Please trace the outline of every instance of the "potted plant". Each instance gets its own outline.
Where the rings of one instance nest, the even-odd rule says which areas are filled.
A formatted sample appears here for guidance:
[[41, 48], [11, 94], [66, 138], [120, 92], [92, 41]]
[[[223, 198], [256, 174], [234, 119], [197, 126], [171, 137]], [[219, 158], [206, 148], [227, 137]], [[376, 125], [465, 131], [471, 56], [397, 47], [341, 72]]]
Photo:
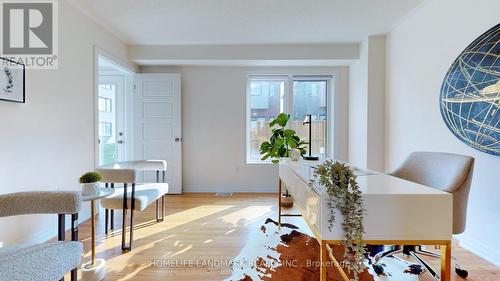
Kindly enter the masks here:
[[[281, 113], [273, 120], [268, 124], [272, 130], [270, 140], [261, 144], [260, 149], [260, 153], [262, 156], [261, 160], [266, 160], [270, 158], [274, 164], [279, 163], [280, 159], [287, 157], [290, 157], [290, 153], [292, 149], [298, 149], [301, 155], [305, 154], [306, 150], [304, 146], [308, 142], [301, 141], [294, 130], [286, 128], [286, 126], [290, 118], [290, 114]], [[293, 200], [286, 189], [286, 193], [281, 195], [282, 197], [282, 206], [287, 207], [291, 207], [293, 204]]]
[[93, 172], [89, 172], [82, 175], [79, 180], [82, 186], [82, 195], [90, 195], [95, 194], [98, 192], [99, 188], [99, 183], [102, 178], [102, 177], [99, 173]]

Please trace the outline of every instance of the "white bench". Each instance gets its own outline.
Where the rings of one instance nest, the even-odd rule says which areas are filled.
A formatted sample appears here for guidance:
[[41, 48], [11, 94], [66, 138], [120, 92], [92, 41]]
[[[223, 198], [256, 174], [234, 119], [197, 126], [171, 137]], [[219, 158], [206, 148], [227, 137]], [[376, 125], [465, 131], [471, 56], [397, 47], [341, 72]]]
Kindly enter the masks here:
[[[145, 210], [148, 206], [160, 199], [166, 194], [168, 193], [168, 183], [148, 183], [146, 184], [139, 184], [135, 186], [135, 210], [141, 211]], [[107, 197], [100, 200], [102, 207], [106, 209], [122, 209], [123, 205], [123, 196], [124, 188], [115, 188], [115, 192], [110, 196]], [[131, 190], [127, 190], [127, 206], [131, 206]]]
[[[111, 188], [115, 188], [115, 184], [123, 184], [123, 188], [118, 188], [113, 195], [100, 200], [102, 206], [106, 209], [105, 220], [105, 232], [108, 233], [108, 210], [110, 210], [111, 218], [111, 229], [114, 229], [114, 209], [122, 209], [123, 213], [122, 218], [122, 251], [127, 251], [131, 250], [133, 238], [133, 216], [135, 210], [143, 211], [154, 202], [156, 202], [156, 218], [157, 222], [163, 221], [164, 217], [165, 200], [164, 196], [168, 193], [168, 183], [160, 182], [160, 171], [163, 175], [163, 182], [165, 179], [165, 173], [167, 166], [166, 160], [141, 160], [139, 161], [133, 161], [121, 162], [99, 167], [96, 171], [102, 175], [102, 180], [106, 185], [106, 188], [109, 183]], [[156, 171], [157, 177], [157, 182], [136, 185], [138, 171]], [[129, 246], [126, 246], [126, 235], [125, 231], [126, 227], [126, 217], [129, 208], [130, 210], [130, 237]], [[160, 198], [161, 200], [161, 219], [159, 216]], [[131, 188], [129, 190], [129, 183]]]

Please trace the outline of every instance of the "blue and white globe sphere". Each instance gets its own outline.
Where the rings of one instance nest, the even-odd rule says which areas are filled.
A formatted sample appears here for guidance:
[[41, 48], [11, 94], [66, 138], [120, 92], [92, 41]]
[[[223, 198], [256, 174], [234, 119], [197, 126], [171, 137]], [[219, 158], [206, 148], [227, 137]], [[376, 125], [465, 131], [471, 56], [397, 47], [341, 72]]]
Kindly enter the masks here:
[[447, 126], [456, 137], [466, 144], [481, 151], [495, 155], [500, 156], [500, 24], [498, 24], [480, 36], [465, 49], [452, 64], [445, 77], [441, 88], [440, 99], [440, 107], [442, 116]]

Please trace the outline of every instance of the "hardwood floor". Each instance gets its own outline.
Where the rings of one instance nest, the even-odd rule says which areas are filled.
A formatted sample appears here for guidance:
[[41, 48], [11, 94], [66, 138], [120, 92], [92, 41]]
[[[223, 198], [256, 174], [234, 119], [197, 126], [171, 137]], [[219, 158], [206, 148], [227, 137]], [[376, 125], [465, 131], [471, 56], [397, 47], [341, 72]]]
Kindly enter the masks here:
[[[140, 281], [159, 280], [176, 280], [193, 281], [222, 280], [231, 274], [231, 268], [225, 264], [220, 265], [215, 263], [229, 261], [237, 255], [245, 244], [248, 236], [268, 218], [277, 219], [277, 200], [274, 194], [235, 194], [230, 197], [217, 197], [213, 194], [186, 194], [177, 196], [166, 196], [166, 217], [164, 222], [159, 223], [155, 221], [154, 204], [144, 212], [136, 212], [135, 220], [136, 224], [135, 237], [132, 251], [124, 254], [121, 251], [121, 237], [120, 232], [121, 212], [115, 213], [115, 232], [104, 236], [104, 215], [97, 218], [97, 258], [104, 258], [107, 262], [107, 280], [136, 280]], [[469, 270], [469, 281], [487, 281], [500, 280], [500, 269], [478, 257], [455, 245], [453, 253], [463, 267]], [[79, 238], [84, 244], [84, 262], [90, 261], [90, 222], [86, 221], [79, 226]], [[285, 220], [307, 230], [307, 228], [301, 218], [286, 218]], [[455, 280], [462, 280], [454, 274]]]

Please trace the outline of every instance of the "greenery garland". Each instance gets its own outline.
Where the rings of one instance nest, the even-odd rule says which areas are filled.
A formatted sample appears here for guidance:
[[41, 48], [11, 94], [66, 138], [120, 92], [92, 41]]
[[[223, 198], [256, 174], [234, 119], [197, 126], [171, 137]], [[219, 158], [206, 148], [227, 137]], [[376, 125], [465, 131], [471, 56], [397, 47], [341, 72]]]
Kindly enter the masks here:
[[346, 164], [331, 160], [328, 160], [318, 166], [313, 175], [312, 184], [319, 185], [325, 187], [330, 199], [328, 203], [329, 211], [329, 229], [331, 232], [336, 221], [334, 208], [338, 209], [344, 220], [342, 224], [342, 228], [345, 234], [344, 244], [345, 248], [344, 263], [348, 270], [353, 272], [355, 281], [359, 280], [358, 274], [362, 272], [365, 268], [364, 262], [365, 258], [365, 250], [363, 242], [363, 235], [364, 231], [363, 222], [363, 203], [360, 190], [353, 172]]

